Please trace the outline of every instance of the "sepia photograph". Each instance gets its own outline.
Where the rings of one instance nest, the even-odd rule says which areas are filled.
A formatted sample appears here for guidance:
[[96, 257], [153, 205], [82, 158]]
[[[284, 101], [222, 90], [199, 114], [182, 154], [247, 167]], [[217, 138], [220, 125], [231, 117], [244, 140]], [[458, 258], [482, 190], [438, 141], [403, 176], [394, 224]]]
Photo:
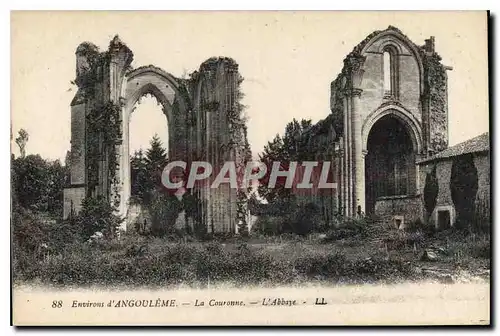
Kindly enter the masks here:
[[492, 228], [488, 32], [491, 14], [483, 11], [11, 11], [10, 200], [12, 324], [16, 326], [304, 326], [490, 326], [490, 284]]

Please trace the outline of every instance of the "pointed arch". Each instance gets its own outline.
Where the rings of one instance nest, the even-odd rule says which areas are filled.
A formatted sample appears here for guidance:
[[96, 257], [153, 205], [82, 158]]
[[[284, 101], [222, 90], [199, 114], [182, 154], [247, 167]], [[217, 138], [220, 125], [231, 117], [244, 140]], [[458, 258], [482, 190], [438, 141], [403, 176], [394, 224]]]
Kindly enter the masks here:
[[379, 54], [384, 52], [384, 48], [389, 45], [395, 48], [398, 54], [402, 54], [402, 50], [401, 45], [404, 45], [411, 53], [417, 62], [418, 66], [420, 81], [420, 92], [423, 93], [424, 89], [424, 82], [423, 80], [424, 70], [422, 58], [417, 46], [398, 30], [394, 29], [387, 29], [375, 35], [367, 42], [363, 46], [360, 52], [361, 55], [365, 55], [368, 49], [376, 42], [382, 39], [386, 40], [379, 46], [378, 50]]
[[383, 61], [383, 74], [384, 96], [389, 97], [396, 100], [399, 96], [399, 55], [402, 53], [399, 47], [391, 43], [386, 43], [382, 49]]
[[362, 136], [363, 150], [366, 152], [369, 133], [374, 124], [380, 119], [385, 116], [390, 115], [400, 120], [407, 130], [412, 140], [413, 147], [417, 153], [421, 153], [423, 149], [422, 131], [420, 123], [413, 115], [412, 113], [399, 106], [393, 104], [389, 104], [374, 111], [367, 117], [362, 127]]

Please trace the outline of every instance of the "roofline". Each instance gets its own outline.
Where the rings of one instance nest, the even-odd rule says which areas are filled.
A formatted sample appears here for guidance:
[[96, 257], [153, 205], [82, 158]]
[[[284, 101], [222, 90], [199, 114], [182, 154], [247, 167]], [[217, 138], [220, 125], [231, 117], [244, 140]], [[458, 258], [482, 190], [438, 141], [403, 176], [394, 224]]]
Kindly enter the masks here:
[[444, 161], [452, 159], [452, 158], [462, 156], [468, 154], [485, 154], [490, 152], [489, 148], [486, 150], [478, 150], [470, 152], [462, 153], [456, 155], [452, 155], [443, 157], [433, 157], [425, 159], [422, 160], [417, 162], [417, 165], [425, 164], [433, 162]]

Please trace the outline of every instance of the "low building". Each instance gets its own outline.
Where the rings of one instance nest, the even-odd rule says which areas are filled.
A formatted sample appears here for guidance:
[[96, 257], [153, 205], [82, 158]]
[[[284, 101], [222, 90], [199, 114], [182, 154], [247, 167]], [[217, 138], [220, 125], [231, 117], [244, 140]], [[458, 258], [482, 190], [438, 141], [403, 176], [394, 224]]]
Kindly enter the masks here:
[[421, 177], [421, 191], [423, 207], [423, 220], [439, 229], [444, 229], [453, 226], [460, 226], [488, 228], [490, 223], [490, 168], [491, 164], [490, 157], [490, 140], [489, 133], [485, 133], [449, 148], [431, 157], [419, 162]]

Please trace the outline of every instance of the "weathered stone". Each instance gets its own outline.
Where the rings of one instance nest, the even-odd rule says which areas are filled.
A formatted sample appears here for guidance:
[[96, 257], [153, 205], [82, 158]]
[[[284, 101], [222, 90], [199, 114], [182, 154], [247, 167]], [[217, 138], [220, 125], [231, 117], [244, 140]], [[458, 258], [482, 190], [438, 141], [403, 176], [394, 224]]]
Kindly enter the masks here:
[[424, 250], [423, 254], [421, 258], [422, 261], [429, 261], [433, 262], [434, 261], [438, 261], [439, 259], [438, 255], [433, 251], [431, 250]]
[[[447, 88], [446, 67], [441, 64], [439, 56], [435, 52], [435, 40], [431, 37], [423, 48], [412, 42], [397, 28], [390, 26], [386, 30], [376, 31], [369, 35], [347, 55], [341, 72], [331, 84], [331, 115], [319, 122], [309, 141], [314, 144], [322, 143], [325, 135], [320, 129], [332, 127], [334, 138], [328, 141], [330, 148], [326, 150], [317, 145], [310, 148], [313, 153], [324, 154], [338, 166], [334, 176], [339, 186], [334, 195], [335, 202], [325, 208], [334, 212], [340, 211], [344, 216], [352, 217], [359, 213], [376, 214], [382, 217], [404, 214], [406, 223], [424, 220], [423, 205], [419, 195], [419, 174], [416, 159], [432, 150], [440, 150], [447, 146]], [[385, 200], [372, 195], [374, 182], [370, 177], [379, 174], [370, 168], [379, 165], [381, 172], [386, 174], [382, 181], [392, 181], [388, 173], [394, 171], [394, 167], [384, 166], [388, 163], [370, 161], [369, 136], [379, 121], [389, 117], [397, 120], [410, 140], [409, 151], [404, 158], [408, 163], [407, 170], [401, 170], [401, 174], [406, 174], [408, 183], [403, 191], [388, 191]], [[384, 67], [384, 53], [390, 53], [390, 63], [388, 67]], [[385, 74], [383, 69], [389, 69], [389, 75]], [[394, 153], [394, 157], [402, 155]], [[394, 186], [401, 182], [393, 182]], [[317, 202], [317, 197], [311, 200]]]
[[[71, 108], [71, 158], [70, 162], [71, 184], [65, 191], [64, 218], [79, 210], [82, 199], [86, 196], [104, 196], [116, 207], [120, 215], [125, 216], [128, 212], [130, 193], [129, 118], [138, 100], [146, 94], [153, 94], [162, 106], [168, 122], [169, 133], [169, 161], [185, 161], [188, 165], [193, 161], [209, 161], [216, 173], [228, 159], [234, 161], [238, 167], [245, 165], [251, 156], [247, 138], [245, 122], [242, 117], [240, 86], [243, 79], [238, 71], [238, 63], [227, 57], [210, 58], [188, 79], [179, 79], [153, 65], [131, 69], [133, 53], [116, 35], [110, 43], [107, 51], [101, 52], [93, 44], [84, 43], [79, 46], [76, 53], [77, 62], [76, 79], [78, 90]], [[192, 193], [201, 199], [201, 213], [197, 217], [210, 232], [235, 232], [241, 206], [237, 207], [238, 199], [235, 190], [224, 188], [211, 189], [203, 186], [196, 186]], [[130, 221], [125, 221], [121, 229], [125, 230]]]

